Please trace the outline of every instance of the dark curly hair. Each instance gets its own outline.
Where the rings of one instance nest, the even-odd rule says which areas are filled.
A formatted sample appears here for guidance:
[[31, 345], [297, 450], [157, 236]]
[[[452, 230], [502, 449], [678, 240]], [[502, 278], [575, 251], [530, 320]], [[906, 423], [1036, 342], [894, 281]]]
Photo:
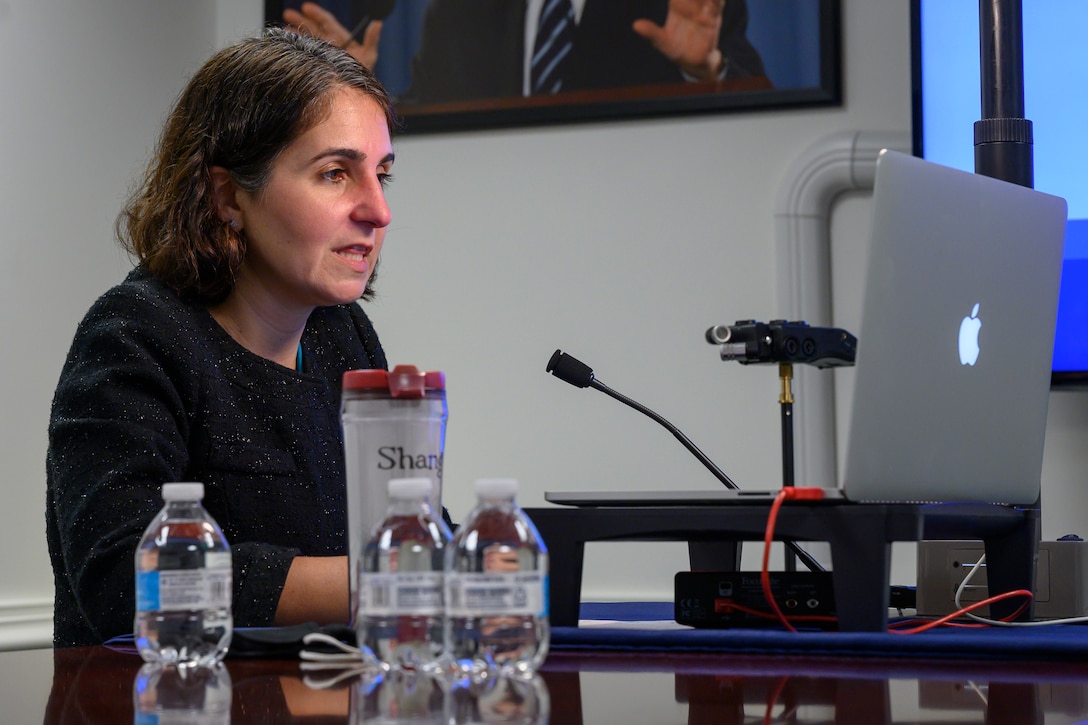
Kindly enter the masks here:
[[[247, 249], [244, 235], [231, 229], [219, 218], [210, 172], [212, 165], [227, 168], [235, 185], [251, 193], [259, 192], [269, 180], [273, 163], [282, 150], [325, 118], [335, 92], [346, 87], [358, 89], [373, 98], [384, 110], [391, 135], [398, 123], [387, 93], [372, 73], [343, 50], [317, 39], [278, 28], [268, 28], [260, 37], [243, 40], [216, 53], [191, 79], [174, 106], [141, 184], [117, 218], [116, 231], [120, 244], [156, 277], [178, 292], [210, 305], [223, 301], [232, 290]], [[369, 284], [363, 298], [373, 294]]]

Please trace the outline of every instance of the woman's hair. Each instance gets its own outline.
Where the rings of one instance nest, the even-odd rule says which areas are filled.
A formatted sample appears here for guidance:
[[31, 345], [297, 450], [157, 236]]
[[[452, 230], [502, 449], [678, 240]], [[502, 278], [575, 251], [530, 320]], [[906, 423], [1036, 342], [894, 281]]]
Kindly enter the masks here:
[[230, 228], [219, 216], [209, 167], [220, 166], [228, 170], [234, 185], [252, 194], [261, 191], [269, 180], [274, 160], [288, 145], [326, 118], [334, 93], [344, 88], [355, 88], [373, 98], [384, 111], [392, 135], [397, 121], [388, 95], [371, 72], [344, 51], [321, 40], [272, 27], [260, 37], [243, 40], [217, 53], [193, 76], [168, 117], [154, 155], [139, 188], [133, 194], [117, 219], [116, 227], [119, 243], [156, 277], [181, 294], [191, 295], [208, 305], [220, 302], [230, 293], [246, 252], [245, 235]]

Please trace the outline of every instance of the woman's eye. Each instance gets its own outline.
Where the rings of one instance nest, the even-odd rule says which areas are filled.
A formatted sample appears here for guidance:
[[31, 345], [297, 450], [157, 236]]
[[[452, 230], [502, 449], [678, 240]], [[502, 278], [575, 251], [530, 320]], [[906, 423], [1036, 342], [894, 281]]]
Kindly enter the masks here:
[[346, 172], [342, 169], [338, 168], [334, 168], [323, 172], [322, 177], [331, 181], [342, 181], [346, 176]]
[[379, 173], [378, 178], [381, 185], [384, 188], [388, 187], [393, 181], [394, 177], [392, 173]]

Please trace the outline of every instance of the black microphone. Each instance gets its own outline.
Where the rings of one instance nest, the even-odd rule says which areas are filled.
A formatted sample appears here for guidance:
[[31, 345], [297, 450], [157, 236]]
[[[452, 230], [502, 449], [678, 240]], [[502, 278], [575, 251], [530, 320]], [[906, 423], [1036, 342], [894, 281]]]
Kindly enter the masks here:
[[562, 380], [580, 388], [588, 387], [593, 383], [594, 377], [592, 369], [571, 356], [557, 349], [551, 357], [547, 365], [546, 370]]
[[[682, 432], [675, 426], [655, 412], [615, 391], [596, 379], [591, 368], [573, 357], [557, 349], [549, 360], [545, 371], [579, 388], [592, 387], [648, 416], [666, 428], [720, 481], [729, 489], [740, 490], [739, 486], [712, 461]], [[810, 555], [792, 541], [785, 541], [784, 544], [794, 552], [808, 567], [812, 571], [825, 571], [824, 567]]]

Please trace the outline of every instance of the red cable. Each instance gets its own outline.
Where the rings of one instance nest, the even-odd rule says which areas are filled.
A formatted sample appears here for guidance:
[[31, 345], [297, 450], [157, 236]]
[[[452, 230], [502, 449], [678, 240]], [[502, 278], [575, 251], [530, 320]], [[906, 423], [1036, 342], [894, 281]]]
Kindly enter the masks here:
[[[716, 613], [720, 613], [729, 614], [735, 611], [757, 617], [768, 619], [777, 619], [777, 617], [772, 613], [759, 610], [748, 607], [730, 600], [726, 600], [721, 604], [720, 608], [716, 607]], [[824, 622], [829, 623], [838, 621], [836, 617], [829, 615], [805, 615], [790, 615], [786, 618], [792, 622]]]
[[777, 495], [771, 506], [765, 531], [763, 557], [760, 577], [763, 594], [777, 619], [789, 632], [796, 632], [796, 630], [790, 623], [781, 611], [774, 599], [770, 584], [769, 561], [770, 550], [779, 509], [787, 497], [788, 488], [783, 488]]
[[[766, 617], [775, 617], [788, 631], [796, 633], [788, 618], [783, 614], [774, 598], [771, 586], [769, 567], [770, 550], [779, 510], [786, 500], [821, 500], [823, 496], [822, 488], [784, 487], [777, 495], [770, 508], [764, 538], [764, 547], [760, 577], [763, 594], [774, 615], [769, 615], [734, 604], [730, 604], [739, 611]], [[1014, 590], [990, 597], [932, 621], [910, 629], [900, 628], [916, 619], [889, 625], [888, 633], [901, 634], [910, 634], [919, 633], [942, 625], [971, 628], [991, 626], [983, 623], [959, 623], [950, 621], [981, 607], [1016, 596], [1026, 597], [1026, 601], [1017, 610], [999, 621], [1011, 621], [1021, 614], [1031, 601], [1033, 594], [1027, 590]], [[798, 621], [837, 621], [834, 617], [814, 616], [792, 617]]]
[[793, 500], [819, 500], [823, 498], [823, 489], [815, 488], [784, 487], [777, 495], [769, 511], [764, 540], [764, 548], [761, 571], [761, 582], [763, 593], [774, 614], [779, 621], [788, 631], [797, 632], [782, 612], [774, 598], [771, 588], [769, 568], [769, 555], [778, 513], [783, 502], [788, 499]]
[[773, 709], [784, 690], [786, 685], [790, 681], [790, 676], [782, 676], [776, 684], [774, 689], [768, 695], [763, 723], [765, 725], [770, 725], [773, 721]]
[[1000, 620], [1005, 622], [1012, 621], [1024, 611], [1033, 596], [1032, 592], [1025, 590], [1014, 590], [987, 598], [937, 619], [929, 621], [925, 624], [909, 629], [895, 628], [900, 625], [908, 624], [911, 620], [889, 626], [889, 633], [900, 634], [913, 634], [923, 632], [941, 625], [969, 628], [983, 628], [991, 626], [984, 623], [957, 623], [949, 621], [984, 606], [1016, 596], [1026, 597], [1026, 601], [1016, 611]]

